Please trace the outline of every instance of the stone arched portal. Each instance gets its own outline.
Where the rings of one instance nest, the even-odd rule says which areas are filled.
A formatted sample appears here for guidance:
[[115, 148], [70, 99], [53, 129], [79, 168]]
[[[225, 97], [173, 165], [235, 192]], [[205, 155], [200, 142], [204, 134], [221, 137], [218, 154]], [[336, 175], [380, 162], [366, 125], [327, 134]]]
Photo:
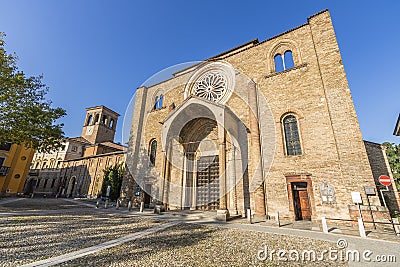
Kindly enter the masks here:
[[161, 196], [162, 201], [170, 208], [215, 209], [228, 211], [234, 214], [239, 210], [243, 212], [250, 207], [247, 171], [248, 161], [248, 144], [247, 129], [238, 117], [226, 106], [195, 97], [187, 99], [171, 113], [163, 123], [162, 143], [165, 154], [164, 170], [162, 175]]

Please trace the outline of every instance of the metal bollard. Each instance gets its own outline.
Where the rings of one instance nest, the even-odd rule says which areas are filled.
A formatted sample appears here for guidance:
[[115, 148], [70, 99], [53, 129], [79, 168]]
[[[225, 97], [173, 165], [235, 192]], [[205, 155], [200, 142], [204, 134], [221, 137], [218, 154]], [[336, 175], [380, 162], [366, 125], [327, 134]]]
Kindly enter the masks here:
[[108, 207], [108, 200], [109, 202], [108, 198], [105, 202], [105, 209], [109, 208]]
[[96, 203], [96, 208], [98, 209], [100, 205], [100, 201], [99, 199]]
[[131, 211], [132, 209], [132, 201], [129, 201], [128, 204], [128, 211]]
[[120, 206], [120, 202], [118, 199], [116, 202], [116, 209], [119, 210]]

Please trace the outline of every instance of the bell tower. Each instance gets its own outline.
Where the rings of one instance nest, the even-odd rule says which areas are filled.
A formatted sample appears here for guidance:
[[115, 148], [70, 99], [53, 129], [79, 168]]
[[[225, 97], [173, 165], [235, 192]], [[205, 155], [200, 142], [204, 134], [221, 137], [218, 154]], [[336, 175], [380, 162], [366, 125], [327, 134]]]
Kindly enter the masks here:
[[119, 114], [104, 106], [96, 106], [94, 107], [86, 108], [86, 116], [82, 131], [81, 137], [86, 139], [93, 144], [105, 142], [109, 141], [113, 143], [115, 134], [117, 121], [119, 116]]

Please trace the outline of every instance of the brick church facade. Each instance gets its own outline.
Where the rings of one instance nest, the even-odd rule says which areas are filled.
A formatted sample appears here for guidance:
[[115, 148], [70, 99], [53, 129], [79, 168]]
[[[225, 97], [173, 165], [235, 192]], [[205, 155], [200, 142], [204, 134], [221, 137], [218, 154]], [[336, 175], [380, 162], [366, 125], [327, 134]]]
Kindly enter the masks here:
[[[374, 179], [359, 126], [341, 56], [329, 12], [324, 11], [308, 18], [306, 23], [272, 38], [260, 42], [256, 39], [190, 67], [175, 73], [172, 78], [151, 86], [137, 88], [127, 162], [132, 177], [124, 179], [122, 196], [130, 198], [136, 194], [136, 181], [145, 192], [145, 204], [157, 203], [169, 209], [217, 210], [218, 216], [245, 215], [249, 208], [255, 217], [264, 218], [274, 216], [279, 212], [280, 216], [292, 220], [318, 220], [323, 216], [334, 218], [349, 219], [354, 206], [351, 193], [360, 192], [365, 205], [367, 198], [364, 187], [375, 187]], [[382, 206], [376, 194], [368, 199], [373, 206]]]

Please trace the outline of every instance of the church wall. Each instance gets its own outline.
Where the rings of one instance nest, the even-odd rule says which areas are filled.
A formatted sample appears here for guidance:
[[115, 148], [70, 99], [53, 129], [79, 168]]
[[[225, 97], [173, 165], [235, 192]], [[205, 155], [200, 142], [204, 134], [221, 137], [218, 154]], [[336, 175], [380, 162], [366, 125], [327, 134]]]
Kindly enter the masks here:
[[[267, 207], [270, 216], [279, 211], [284, 217], [294, 219], [287, 177], [297, 177], [312, 184], [313, 194], [310, 198], [313, 219], [318, 219], [322, 216], [349, 219], [349, 209], [348, 205], [352, 204], [351, 191], [360, 191], [365, 201], [364, 186], [374, 186], [373, 176], [367, 157], [334, 31], [328, 11], [309, 18], [308, 23], [236, 54], [231, 52], [226, 58], [222, 55], [219, 59], [227, 61], [237, 70], [254, 81], [259, 91], [259, 98], [265, 98], [268, 107], [262, 104], [258, 114], [262, 147]], [[161, 143], [162, 122], [172, 110], [168, 107], [173, 103], [177, 106], [183, 102], [184, 83], [190, 79], [190, 72], [151, 87], [138, 89], [131, 133], [132, 142], [130, 146], [137, 153], [136, 141], [140, 139], [145, 146], [140, 147], [140, 153], [146, 156], [151, 139], [157, 139], [157, 159], [153, 170], [162, 177], [164, 165], [162, 158], [163, 150]], [[281, 119], [286, 113], [293, 113], [298, 119], [302, 152], [301, 156], [286, 156]], [[250, 121], [246, 87], [238, 87], [226, 104], [249, 129]], [[292, 50], [296, 68], [278, 73], [274, 71], [274, 55], [287, 49]], [[335, 190], [336, 201], [331, 204], [322, 203], [320, 187], [323, 182], [328, 182]], [[243, 186], [238, 186], [237, 191], [238, 207], [243, 213], [246, 208], [243, 204], [244, 200]], [[163, 108], [153, 111], [155, 96], [162, 92], [165, 96]], [[255, 164], [250, 160], [249, 165], [249, 178], [254, 174]], [[264, 121], [268, 115], [267, 108], [270, 109], [272, 123]], [[371, 197], [372, 204], [379, 205], [378, 197]], [[266, 156], [273, 153], [273, 162]], [[250, 149], [248, 154], [250, 159], [254, 151]], [[174, 178], [179, 176], [172, 170]], [[228, 202], [232, 204], [231, 195]]]

